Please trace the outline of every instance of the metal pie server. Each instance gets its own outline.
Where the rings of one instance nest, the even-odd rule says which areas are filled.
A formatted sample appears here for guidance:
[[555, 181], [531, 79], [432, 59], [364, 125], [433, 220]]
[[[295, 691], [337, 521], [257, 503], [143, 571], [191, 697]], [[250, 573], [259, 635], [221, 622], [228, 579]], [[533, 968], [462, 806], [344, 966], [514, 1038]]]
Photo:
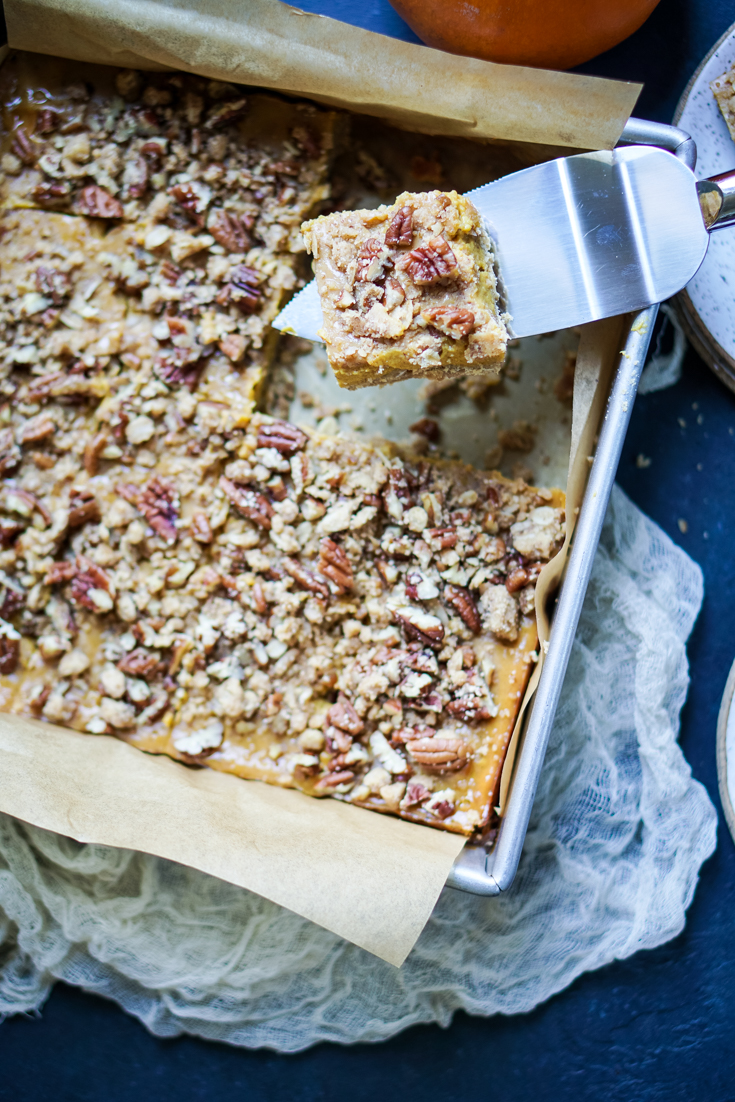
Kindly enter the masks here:
[[[699, 183], [690, 168], [670, 152], [657, 147], [638, 145], [560, 158], [515, 173], [467, 193], [484, 220], [496, 246], [504, 305], [511, 316], [512, 335], [521, 337], [574, 326], [615, 315], [641, 310], [680, 291], [692, 279], [705, 257], [711, 228], [735, 224], [735, 171]], [[314, 280], [293, 298], [273, 322], [276, 328], [317, 342], [323, 314]]]

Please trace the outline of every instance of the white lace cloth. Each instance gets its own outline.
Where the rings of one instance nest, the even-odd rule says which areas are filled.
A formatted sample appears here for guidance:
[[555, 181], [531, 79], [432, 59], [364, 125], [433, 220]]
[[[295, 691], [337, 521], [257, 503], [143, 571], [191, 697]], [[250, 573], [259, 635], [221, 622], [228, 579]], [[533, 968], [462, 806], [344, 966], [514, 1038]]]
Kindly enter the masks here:
[[703, 599], [701, 570], [616, 488], [613, 495], [518, 876], [511, 890], [501, 898], [482, 899], [446, 889], [410, 958], [400, 971], [266, 900], [190, 869], [148, 855], [77, 843], [0, 815], [0, 1010], [9, 1013], [40, 1007], [56, 977], [114, 999], [160, 1037], [186, 1032], [241, 1045], [295, 1051], [321, 1041], [377, 1041], [420, 1021], [447, 1024], [458, 1007], [478, 1015], [526, 1011], [567, 985], [582, 972], [667, 941], [682, 929], [701, 865], [715, 847], [716, 814], [704, 788], [694, 780], [676, 742], [679, 714], [689, 684], [685, 644]]

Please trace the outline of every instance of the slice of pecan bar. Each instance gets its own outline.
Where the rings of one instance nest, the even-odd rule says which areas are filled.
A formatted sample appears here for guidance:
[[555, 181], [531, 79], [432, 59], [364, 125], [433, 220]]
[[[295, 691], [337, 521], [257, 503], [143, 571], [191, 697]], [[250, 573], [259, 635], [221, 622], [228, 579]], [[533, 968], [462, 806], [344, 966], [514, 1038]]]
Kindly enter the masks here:
[[505, 354], [507, 339], [504, 317], [500, 315], [492, 243], [474, 206], [458, 193], [434, 191], [422, 194], [403, 193], [393, 205], [370, 210], [337, 212], [306, 223], [302, 228], [308, 251], [312, 253], [324, 320], [320, 333], [326, 343], [329, 360], [339, 384], [347, 389], [385, 384], [413, 376], [438, 379], [479, 373], [497, 380]]

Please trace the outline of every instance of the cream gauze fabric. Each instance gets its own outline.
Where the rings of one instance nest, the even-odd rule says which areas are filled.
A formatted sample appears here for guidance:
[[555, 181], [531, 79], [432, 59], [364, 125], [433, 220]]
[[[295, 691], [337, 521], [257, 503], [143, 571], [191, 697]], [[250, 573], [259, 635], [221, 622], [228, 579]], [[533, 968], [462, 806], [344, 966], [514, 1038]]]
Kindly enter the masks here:
[[685, 644], [700, 607], [703, 589], [700, 569], [615, 488], [585, 605], [518, 875], [511, 889], [500, 898], [480, 898], [446, 889], [414, 951], [400, 970], [253, 894], [156, 857], [74, 842], [0, 815], [0, 1012], [12, 1013], [41, 1007], [56, 977], [113, 999], [160, 1037], [188, 1033], [244, 1046], [296, 1051], [322, 1041], [380, 1041], [419, 1021], [447, 1024], [457, 1008], [478, 1015], [525, 1012], [563, 988], [582, 972], [665, 942], [681, 931], [703, 861], [715, 848], [716, 813], [703, 787], [692, 776], [675, 738], [689, 680]]

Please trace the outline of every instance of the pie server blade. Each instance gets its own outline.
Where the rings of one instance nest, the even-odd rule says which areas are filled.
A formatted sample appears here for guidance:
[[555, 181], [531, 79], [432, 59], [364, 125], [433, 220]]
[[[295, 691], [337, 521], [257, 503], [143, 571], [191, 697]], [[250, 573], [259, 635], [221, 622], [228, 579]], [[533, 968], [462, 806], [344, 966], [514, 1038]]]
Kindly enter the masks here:
[[[671, 297], [692, 279], [705, 257], [709, 238], [698, 196], [703, 187], [690, 169], [671, 153], [656, 147], [638, 145], [556, 159], [515, 173], [467, 193], [484, 220], [496, 246], [504, 306], [510, 315], [513, 335], [519, 337], [543, 333], [641, 309]], [[317, 342], [323, 316], [314, 280], [290, 301], [273, 323], [276, 328]], [[729, 196], [712, 184], [722, 208], [729, 207]], [[710, 220], [727, 225], [723, 208]]]

